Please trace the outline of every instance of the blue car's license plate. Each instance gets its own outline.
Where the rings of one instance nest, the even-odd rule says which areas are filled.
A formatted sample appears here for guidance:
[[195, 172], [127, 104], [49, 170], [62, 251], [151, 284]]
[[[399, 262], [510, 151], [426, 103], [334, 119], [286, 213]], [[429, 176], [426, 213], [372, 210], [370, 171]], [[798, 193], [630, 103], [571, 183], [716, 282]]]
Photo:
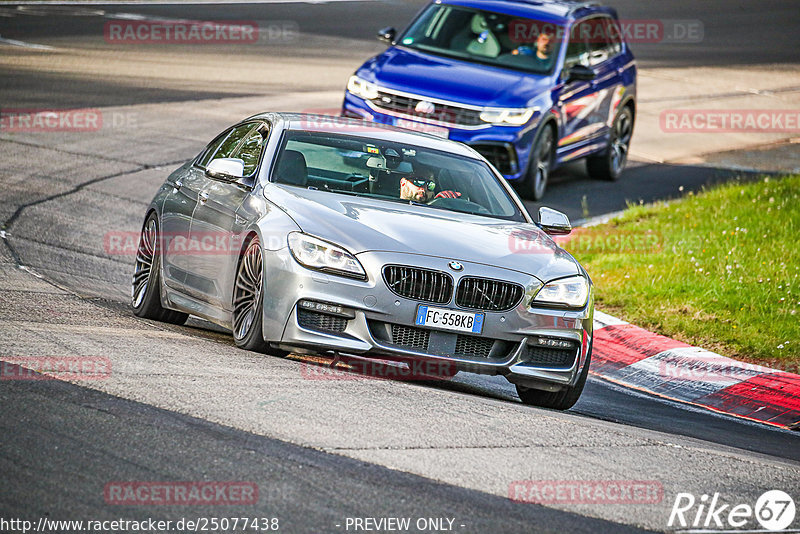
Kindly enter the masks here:
[[480, 313], [471, 313], [448, 309], [432, 307], [425, 305], [419, 305], [415, 321], [416, 325], [434, 328], [479, 334], [481, 333], [484, 321], [484, 314]]

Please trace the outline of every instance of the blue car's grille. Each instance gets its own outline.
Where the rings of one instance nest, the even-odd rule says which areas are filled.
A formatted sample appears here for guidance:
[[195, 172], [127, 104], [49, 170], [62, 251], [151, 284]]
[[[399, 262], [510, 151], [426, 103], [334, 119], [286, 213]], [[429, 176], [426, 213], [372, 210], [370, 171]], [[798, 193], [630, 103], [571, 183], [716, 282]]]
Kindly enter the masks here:
[[515, 307], [520, 301], [524, 293], [523, 287], [517, 284], [489, 279], [466, 277], [461, 279], [456, 294], [456, 304], [464, 308], [492, 311], [506, 311]]
[[374, 106], [392, 113], [411, 117], [422, 122], [434, 122], [456, 126], [466, 126], [470, 127], [481, 126], [487, 126], [486, 122], [482, 121], [480, 117], [481, 111], [457, 106], [438, 103], [433, 103], [434, 109], [432, 113], [417, 112], [417, 107], [424, 99], [380, 91], [377, 98], [370, 101]]
[[397, 295], [407, 298], [427, 302], [444, 304], [451, 300], [453, 289], [453, 279], [446, 273], [413, 267], [391, 265], [385, 267], [383, 271], [384, 280], [390, 290]]

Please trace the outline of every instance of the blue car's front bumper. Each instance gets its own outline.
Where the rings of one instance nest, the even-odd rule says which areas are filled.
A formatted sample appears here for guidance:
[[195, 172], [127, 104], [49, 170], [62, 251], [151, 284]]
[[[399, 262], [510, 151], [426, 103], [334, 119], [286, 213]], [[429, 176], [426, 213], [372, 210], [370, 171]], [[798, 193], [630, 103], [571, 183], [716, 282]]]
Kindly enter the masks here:
[[531, 149], [536, 130], [534, 121], [524, 126], [489, 126], [479, 129], [462, 129], [452, 126], [447, 128], [430, 125], [410, 117], [400, 119], [372, 108], [362, 99], [346, 91], [343, 106], [343, 115], [361, 118], [383, 124], [406, 127], [412, 126], [419, 131], [449, 130], [448, 138], [471, 146], [493, 164], [508, 181], [514, 181], [523, 179], [528, 166]]

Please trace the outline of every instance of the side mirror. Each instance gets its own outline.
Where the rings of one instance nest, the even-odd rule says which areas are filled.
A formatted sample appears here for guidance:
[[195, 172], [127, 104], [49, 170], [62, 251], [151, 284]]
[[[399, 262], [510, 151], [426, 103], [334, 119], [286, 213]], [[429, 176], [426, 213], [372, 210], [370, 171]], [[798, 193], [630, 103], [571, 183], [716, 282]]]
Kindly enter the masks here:
[[214, 160], [209, 163], [206, 169], [206, 175], [212, 178], [232, 182], [243, 178], [244, 172], [244, 164], [243, 160], [234, 158], [220, 158]]
[[538, 214], [538, 219], [537, 223], [546, 234], [551, 235], [569, 235], [572, 231], [572, 227], [568, 217], [562, 212], [545, 207], [540, 207]]
[[379, 41], [384, 42], [391, 45], [395, 44], [396, 33], [396, 29], [393, 27], [388, 27], [382, 29], [378, 31], [377, 37]]
[[567, 70], [566, 75], [566, 82], [575, 81], [590, 81], [596, 78], [596, 74], [591, 68], [584, 65], [575, 65]]

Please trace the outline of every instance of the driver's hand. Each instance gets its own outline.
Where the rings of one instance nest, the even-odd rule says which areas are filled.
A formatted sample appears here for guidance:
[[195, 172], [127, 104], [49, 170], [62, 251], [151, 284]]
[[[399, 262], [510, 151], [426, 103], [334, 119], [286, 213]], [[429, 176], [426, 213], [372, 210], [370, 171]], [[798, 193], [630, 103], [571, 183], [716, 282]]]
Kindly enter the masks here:
[[437, 194], [434, 198], [451, 198], [453, 199], [458, 198], [462, 196], [460, 192], [450, 191], [452, 190], [446, 190], [448, 191], [443, 191]]

